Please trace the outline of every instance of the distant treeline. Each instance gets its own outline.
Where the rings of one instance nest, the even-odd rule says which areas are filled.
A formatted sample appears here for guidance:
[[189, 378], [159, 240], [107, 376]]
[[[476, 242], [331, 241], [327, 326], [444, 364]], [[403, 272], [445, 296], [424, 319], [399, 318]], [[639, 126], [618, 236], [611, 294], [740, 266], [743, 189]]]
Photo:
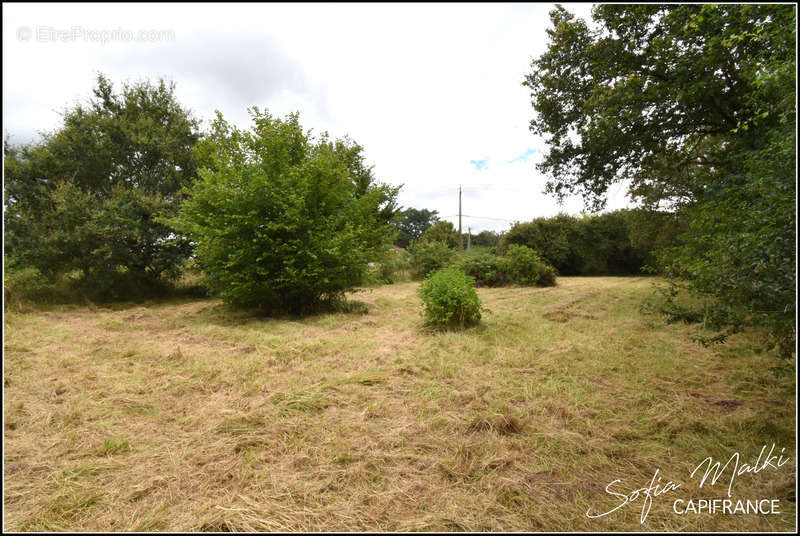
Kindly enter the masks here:
[[[525, 246], [533, 250], [545, 261], [554, 267], [560, 275], [622, 275], [641, 274], [645, 268], [650, 272], [659, 272], [659, 252], [678, 243], [678, 236], [688, 228], [687, 219], [674, 212], [648, 210], [636, 208], [592, 215], [572, 216], [563, 213], [552, 217], [539, 217], [527, 222], [517, 222], [507, 232], [482, 231], [476, 234], [462, 234], [463, 246], [486, 248], [503, 256], [511, 245]], [[396, 214], [394, 223], [398, 233], [394, 245], [420, 250], [418, 242], [440, 242], [452, 250], [458, 248], [458, 234], [452, 223], [439, 220], [436, 211], [410, 208]]]
[[498, 246], [500, 253], [511, 244], [523, 245], [535, 250], [542, 258], [554, 266], [561, 275], [619, 275], [640, 274], [645, 267], [656, 270], [657, 262], [656, 254], [660, 249], [674, 245], [679, 234], [686, 228], [686, 224], [675, 213], [637, 209], [624, 209], [597, 215], [573, 216], [562, 214], [547, 218], [536, 218], [528, 222], [517, 223], [501, 237]]

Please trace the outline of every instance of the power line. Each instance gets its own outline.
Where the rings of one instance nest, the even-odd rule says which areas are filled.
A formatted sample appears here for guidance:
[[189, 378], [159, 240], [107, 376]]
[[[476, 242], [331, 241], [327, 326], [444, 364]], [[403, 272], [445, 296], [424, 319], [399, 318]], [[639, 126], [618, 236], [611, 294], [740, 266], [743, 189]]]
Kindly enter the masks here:
[[[473, 216], [471, 215], [461, 214], [461, 217], [477, 219], [493, 220], [497, 221], [512, 222], [519, 221], [516, 219], [508, 219], [489, 217]], [[455, 218], [460, 216], [456, 214], [454, 215], [441, 216], [441, 218]]]

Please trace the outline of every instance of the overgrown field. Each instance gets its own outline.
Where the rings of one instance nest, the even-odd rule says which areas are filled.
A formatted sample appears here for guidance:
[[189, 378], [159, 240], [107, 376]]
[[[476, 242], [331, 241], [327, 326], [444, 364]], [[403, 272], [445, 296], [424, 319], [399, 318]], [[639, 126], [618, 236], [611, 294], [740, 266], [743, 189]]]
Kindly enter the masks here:
[[[639, 309], [655, 278], [560, 278], [558, 287], [477, 289], [489, 310], [479, 327], [462, 332], [424, 332], [416, 282], [382, 286], [353, 296], [368, 305], [367, 314], [329, 314], [300, 319], [267, 319], [229, 310], [213, 299], [6, 312], [4, 367], [4, 528], [8, 530], [87, 530], [242, 531], [363, 530], [367, 531], [676, 530], [690, 531], [795, 530], [795, 378], [772, 376], [773, 356], [753, 351], [753, 338], [739, 334], [726, 345], [706, 348], [690, 341], [698, 326], [670, 324]], [[781, 515], [674, 514], [674, 499], [727, 498], [730, 470], [713, 486], [688, 475], [708, 455], [724, 463], [737, 451], [743, 463], [754, 464], [763, 444], [790, 459], [783, 466], [737, 475], [731, 487], [731, 499], [779, 499]], [[622, 480], [611, 489], [626, 493], [649, 485], [657, 469], [663, 487], [670, 479], [681, 487], [655, 497], [642, 525], [642, 497], [606, 516], [592, 519], [585, 514], [605, 512], [622, 502], [604, 490], [611, 481]]]

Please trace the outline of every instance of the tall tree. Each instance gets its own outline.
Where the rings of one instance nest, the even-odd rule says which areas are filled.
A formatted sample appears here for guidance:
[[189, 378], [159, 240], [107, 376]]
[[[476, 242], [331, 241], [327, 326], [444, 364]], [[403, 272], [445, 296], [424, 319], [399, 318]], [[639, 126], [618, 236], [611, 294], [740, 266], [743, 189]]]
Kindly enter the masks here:
[[535, 115], [530, 130], [547, 138], [549, 150], [538, 168], [550, 176], [546, 189], [558, 197], [580, 192], [592, 208], [602, 207], [610, 184], [629, 179], [631, 195], [647, 207], [680, 210], [691, 223], [679, 246], [663, 257], [666, 272], [687, 283], [696, 294], [714, 298], [705, 315], [715, 327], [751, 325], [764, 326], [785, 357], [793, 351], [796, 277], [794, 266], [796, 236], [795, 232], [796, 28], [796, 7], [792, 5], [608, 5], [593, 7], [594, 28], [559, 7], [551, 12], [548, 50], [533, 62], [524, 84], [530, 88]]
[[602, 207], [608, 186], [626, 178], [632, 182], [631, 194], [650, 205], [688, 203], [700, 199], [730, 168], [736, 168], [741, 160], [738, 150], [764, 148], [763, 131], [794, 117], [795, 41], [796, 7], [788, 5], [607, 5], [592, 9], [596, 30], [560, 7], [551, 12], [552, 27], [547, 32], [550, 39], [548, 50], [534, 62], [523, 84], [530, 88], [536, 115], [530, 125], [533, 132], [547, 137], [549, 149], [538, 169], [550, 175], [547, 190], [561, 197], [580, 192], [593, 207]]
[[40, 144], [7, 150], [4, 166], [6, 184], [5, 197], [6, 252], [13, 265], [34, 267], [52, 279], [60, 274], [75, 273], [77, 284], [93, 297], [116, 298], [159, 288], [165, 280], [176, 275], [178, 267], [190, 253], [189, 243], [157, 218], [175, 213], [182, 199], [182, 189], [195, 179], [197, 166], [192, 147], [199, 138], [198, 123], [176, 99], [173, 85], [163, 80], [123, 85], [121, 92], [115, 92], [110, 81], [100, 74], [90, 100], [65, 111], [61, 128], [45, 136]]
[[392, 220], [392, 224], [398, 232], [397, 237], [395, 241], [395, 245], [405, 248], [414, 240], [418, 239], [432, 226], [439, 221], [437, 210], [417, 209], [412, 207], [397, 212]]

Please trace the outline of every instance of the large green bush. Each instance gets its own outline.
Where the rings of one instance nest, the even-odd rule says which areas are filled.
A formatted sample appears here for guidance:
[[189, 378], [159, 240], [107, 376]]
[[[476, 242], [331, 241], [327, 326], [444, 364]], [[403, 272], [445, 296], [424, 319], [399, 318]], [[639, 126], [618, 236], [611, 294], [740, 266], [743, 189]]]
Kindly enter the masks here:
[[425, 279], [418, 292], [424, 303], [425, 307], [422, 314], [427, 325], [437, 327], [465, 327], [476, 324], [480, 321], [482, 307], [481, 302], [474, 288], [474, 279], [467, 275], [457, 268], [450, 267], [435, 272]]
[[501, 286], [509, 284], [516, 284], [526, 286], [554, 286], [557, 273], [556, 270], [533, 250], [524, 246], [512, 244], [506, 248], [505, 254], [500, 256], [487, 253], [465, 258], [458, 265], [461, 270], [475, 279], [477, 286]]
[[511, 245], [506, 252], [506, 256], [509, 261], [509, 268], [511, 275], [511, 279], [516, 283], [524, 285], [536, 285], [539, 281], [540, 269], [544, 262], [535, 251], [525, 246]]
[[197, 259], [213, 291], [232, 305], [259, 308], [265, 311], [307, 312], [342, 298], [344, 293], [362, 283], [369, 262], [381, 259], [392, 233], [388, 223], [397, 190], [376, 182], [363, 162], [362, 148], [346, 139], [332, 142], [324, 135], [316, 141], [302, 129], [297, 114], [291, 114], [283, 121], [253, 107], [251, 113], [254, 124], [250, 132], [231, 127], [219, 114], [208, 138], [199, 144], [197, 151], [203, 168], [175, 222], [194, 242]]
[[558, 273], [564, 275], [614, 275], [639, 274], [645, 265], [654, 263], [656, 250], [676, 243], [678, 235], [685, 226], [684, 219], [679, 214], [641, 209], [625, 209], [602, 214], [586, 215], [579, 217], [562, 214], [549, 218], [537, 218], [529, 222], [515, 224], [502, 238], [498, 249], [503, 253], [513, 244], [526, 246], [536, 251], [542, 259], [556, 268]]
[[505, 257], [485, 253], [472, 257], [468, 257], [462, 260], [459, 264], [460, 269], [470, 276], [474, 278], [476, 285], [492, 287], [502, 286], [510, 283], [511, 279], [510, 260]]
[[433, 271], [443, 268], [452, 262], [456, 256], [456, 252], [445, 243], [441, 241], [422, 239], [412, 243], [408, 251], [410, 255], [410, 263], [412, 275], [417, 278], [423, 278]]
[[[613, 185], [627, 184], [630, 197], [645, 208], [671, 207], [680, 218], [663, 218], [674, 229], [683, 227], [678, 246], [664, 251], [662, 267], [673, 283], [687, 286], [706, 307], [703, 316], [709, 326], [725, 330], [715, 340], [749, 325], [761, 327], [790, 364], [796, 341], [796, 137], [797, 11], [794, 6], [779, 4], [662, 4], [636, 5], [604, 4], [594, 7], [590, 24], [559, 7], [552, 11], [547, 50], [533, 61], [526, 82], [535, 112], [530, 130], [547, 139], [548, 148], [537, 168], [549, 178], [545, 189], [561, 198], [582, 193], [587, 204], [600, 209]], [[658, 244], [665, 236], [653, 230], [635, 235], [632, 244], [649, 235]]]

